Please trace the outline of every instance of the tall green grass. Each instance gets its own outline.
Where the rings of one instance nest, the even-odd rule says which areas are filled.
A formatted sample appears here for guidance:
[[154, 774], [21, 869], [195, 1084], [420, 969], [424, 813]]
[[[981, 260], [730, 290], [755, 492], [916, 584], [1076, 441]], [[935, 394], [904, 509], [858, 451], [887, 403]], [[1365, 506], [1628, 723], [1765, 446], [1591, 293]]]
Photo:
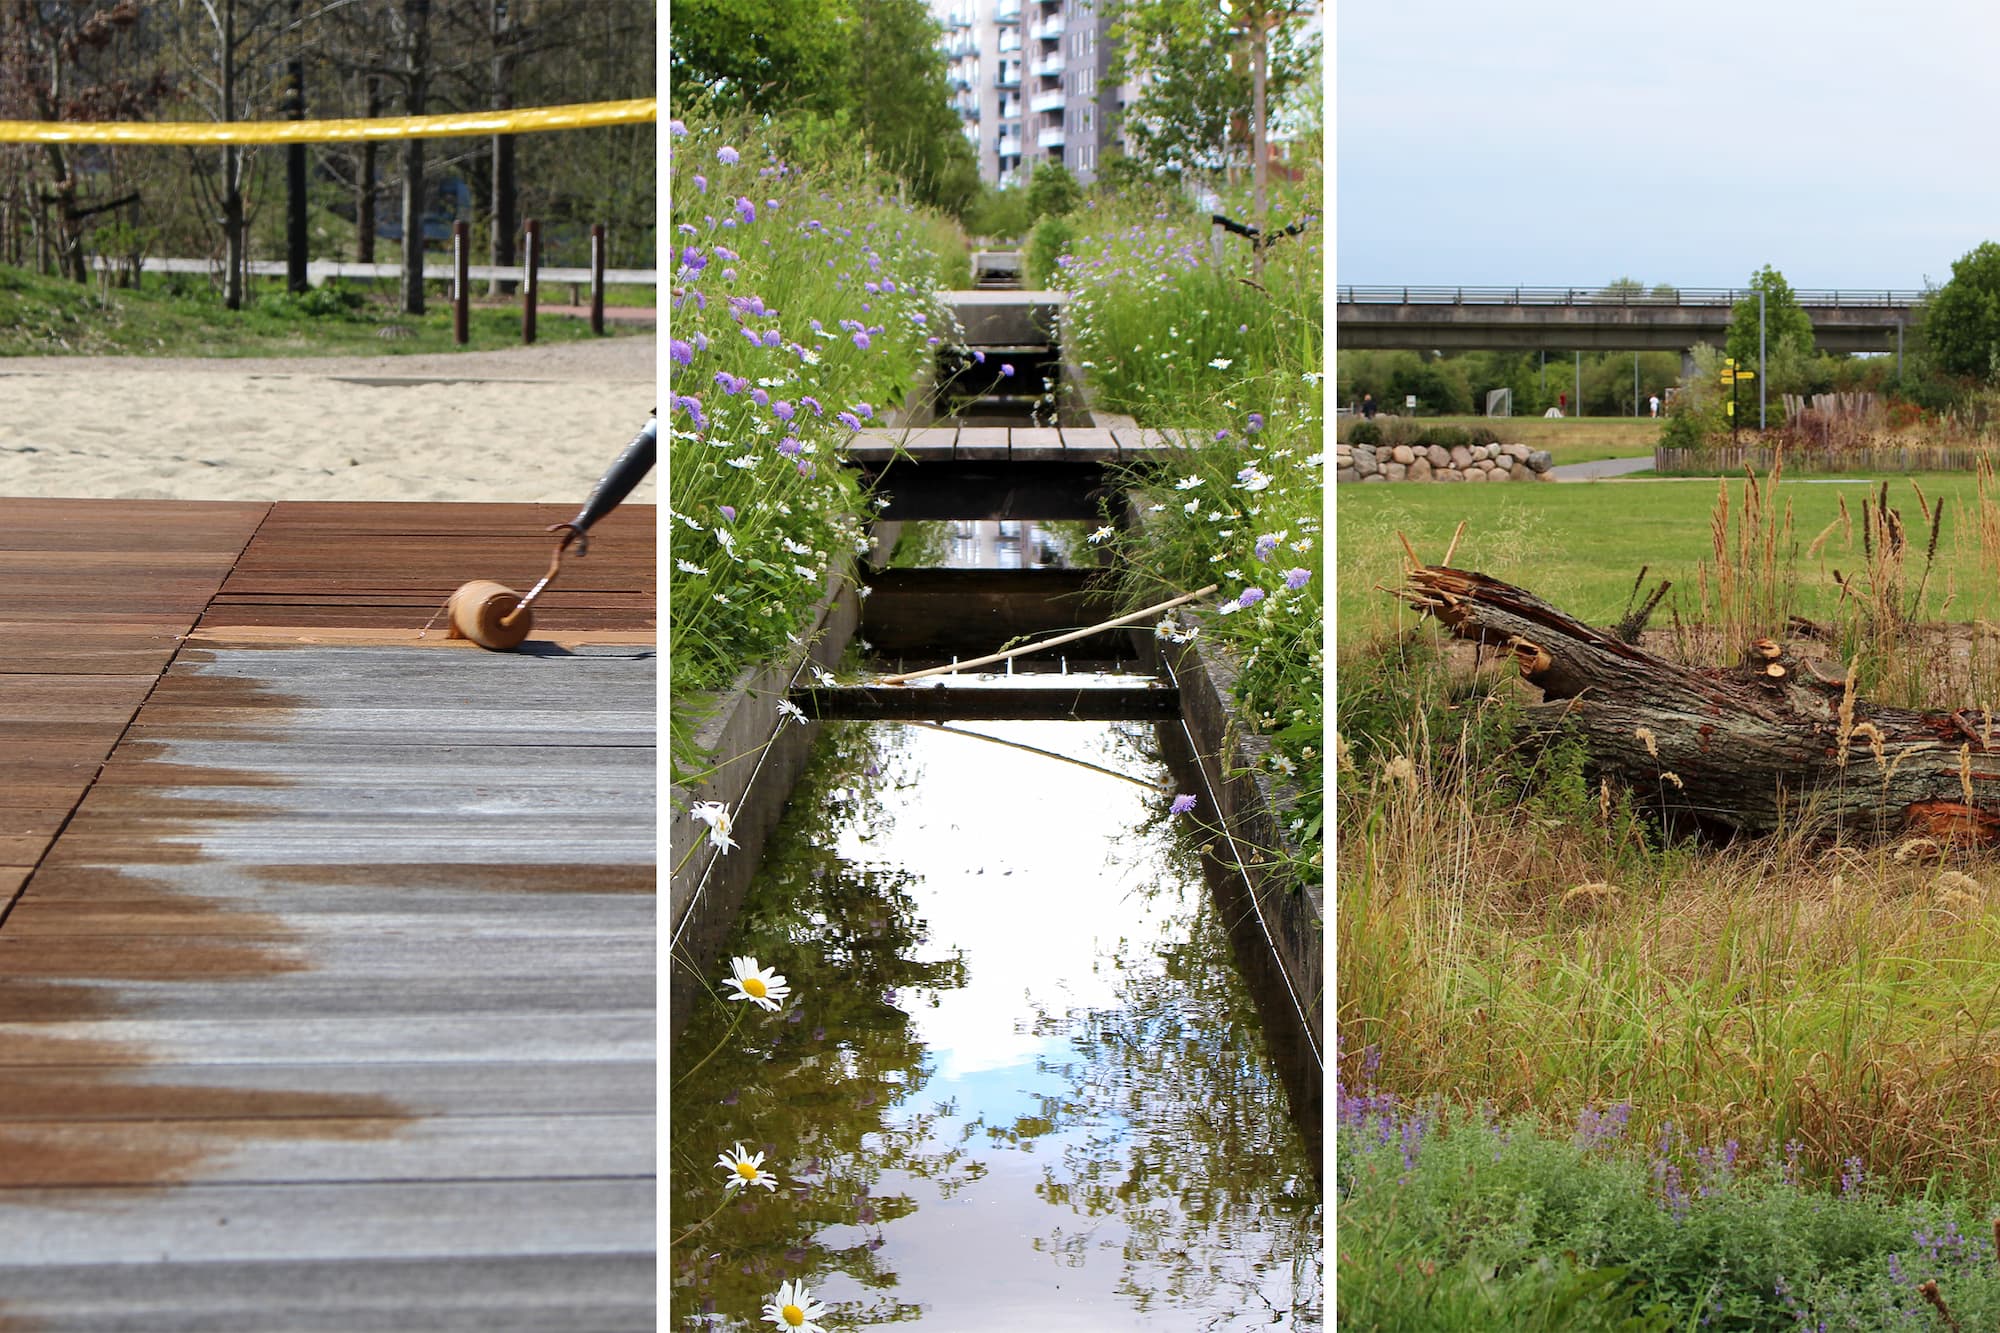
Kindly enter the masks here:
[[689, 733], [700, 693], [724, 689], [741, 672], [779, 657], [797, 641], [831, 576], [865, 546], [866, 504], [841, 452], [857, 430], [881, 424], [906, 398], [938, 342], [956, 336], [933, 293], [964, 261], [949, 222], [904, 208], [889, 184], [864, 168], [860, 154], [815, 144], [805, 165], [787, 159], [783, 129], [748, 120], [698, 121], [673, 142], [672, 336], [670, 343], [670, 595], [676, 759], [691, 764]]
[[[1077, 231], [1058, 263], [1059, 282], [1070, 294], [1064, 335], [1086, 374], [1093, 405], [1166, 429], [1178, 447], [1163, 460], [1129, 470], [1123, 479], [1140, 501], [1139, 524], [1112, 541], [1133, 607], [1217, 583], [1214, 607], [1167, 618], [1161, 634], [1201, 633], [1228, 646], [1241, 669], [1234, 686], [1245, 726], [1271, 743], [1261, 761], [1274, 779], [1300, 877], [1318, 878], [1323, 866], [1324, 724], [1323, 449], [1321, 271], [1318, 230], [1271, 250], [1260, 282], [1246, 242], [1210, 245], [1206, 218], [1157, 199], [1129, 207], [1101, 200], [1064, 220]], [[1311, 196], [1301, 191], [1290, 215]]]

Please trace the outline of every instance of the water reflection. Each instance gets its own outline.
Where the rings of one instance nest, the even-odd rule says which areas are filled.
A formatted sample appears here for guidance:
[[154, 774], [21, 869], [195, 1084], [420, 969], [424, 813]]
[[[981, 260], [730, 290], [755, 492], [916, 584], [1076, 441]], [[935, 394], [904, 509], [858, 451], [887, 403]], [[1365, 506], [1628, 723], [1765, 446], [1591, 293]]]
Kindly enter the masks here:
[[[789, 976], [797, 998], [779, 1015], [713, 1004], [690, 1020], [675, 1053], [671, 1112], [673, 1313], [678, 1328], [748, 1328], [781, 1280], [803, 1278], [833, 1310], [827, 1326], [983, 1329], [1319, 1327], [1320, 1200], [1279, 1084], [1260, 1054], [1255, 1014], [1229, 966], [1228, 940], [1159, 793], [1105, 774], [930, 729], [879, 726], [830, 728], [773, 844], [729, 952], [754, 955]], [[1146, 729], [1105, 724], [985, 723], [976, 729], [1153, 780], [1163, 776]], [[779, 1190], [725, 1201], [715, 1156], [739, 1141], [780, 1173]]]

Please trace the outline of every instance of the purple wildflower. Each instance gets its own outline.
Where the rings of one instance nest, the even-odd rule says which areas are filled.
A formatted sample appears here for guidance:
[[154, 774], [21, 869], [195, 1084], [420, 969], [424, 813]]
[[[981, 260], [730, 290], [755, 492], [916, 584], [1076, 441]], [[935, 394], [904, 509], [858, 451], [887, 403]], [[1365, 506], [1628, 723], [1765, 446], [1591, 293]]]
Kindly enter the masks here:
[[1296, 591], [1304, 587], [1309, 581], [1312, 573], [1304, 567], [1294, 567], [1285, 573], [1284, 580], [1287, 590]]
[[733, 523], [736, 519], [737, 513], [736, 509], [732, 506], [728, 505], [720, 505], [719, 510], [725, 520]]
[[1183, 794], [1174, 797], [1170, 807], [1171, 813], [1175, 815], [1187, 814], [1193, 811], [1197, 803], [1197, 798], [1191, 794]]
[[760, 407], [767, 406], [770, 401], [768, 393], [763, 388], [754, 388], [750, 395], [753, 402]]
[[862, 418], [872, 420], [873, 414], [871, 405], [863, 400], [854, 404], [852, 410]]
[[812, 460], [801, 458], [796, 463], [797, 472], [801, 477], [812, 478], [816, 473], [816, 467]]
[[706, 177], [700, 174], [694, 174], [693, 180], [699, 192], [705, 194], [708, 184]]
[[777, 447], [779, 453], [784, 456], [795, 457], [801, 454], [803, 449], [802, 443], [797, 438], [790, 436], [785, 436]]
[[718, 161], [726, 165], [736, 165], [741, 157], [735, 148], [725, 145], [717, 150], [716, 156]]
[[1248, 414], [1247, 432], [1252, 433], [1258, 433], [1263, 427], [1265, 419], [1261, 413], [1252, 412]]
[[1280, 542], [1280, 537], [1276, 534], [1267, 533], [1259, 536], [1256, 541], [1254, 549], [1255, 558], [1261, 561], [1267, 561]]
[[863, 350], [867, 350], [870, 346], [870, 340], [869, 335], [865, 332], [857, 332], [852, 335], [852, 341], [856, 347]]
[[816, 417], [824, 417], [824, 412], [822, 407], [815, 397], [807, 395], [801, 397], [800, 402], [804, 405], [810, 407]]
[[1237, 599], [1240, 606], [1247, 608], [1265, 599], [1266, 594], [1260, 587], [1246, 587]]
[[708, 261], [706, 256], [694, 246], [684, 247], [681, 257], [683, 267], [692, 272], [699, 272], [706, 267]]
[[675, 138], [686, 137], [689, 131], [681, 119], [670, 119], [670, 134]]
[[976, 363], [983, 364], [986, 358], [983, 350], [975, 349], [971, 352]]
[[852, 413], [847, 411], [842, 411], [836, 414], [837, 420], [851, 431], [859, 432], [862, 428], [862, 421]]
[[768, 348], [779, 346], [782, 341], [782, 335], [778, 329], [773, 328], [765, 331], [762, 337], [762, 345]]
[[699, 398], [691, 395], [681, 395], [674, 398], [674, 406], [687, 412], [697, 430], [705, 430], [706, 424]]
[[746, 197], [738, 197], [735, 207], [738, 216], [746, 223], [754, 222], [756, 218], [756, 208], [754, 203]]
[[771, 403], [771, 412], [781, 421], [789, 423], [794, 419], [795, 410], [790, 402], [783, 400], [777, 400]]
[[1227, 428], [1217, 430], [1215, 437], [1216, 441], [1220, 442], [1229, 438], [1231, 433]]
[[1014, 367], [1009, 363], [1003, 363], [1001, 367], [1001, 375], [1004, 377], [1012, 377], [1014, 374]]
[[738, 332], [754, 347], [762, 346], [759, 332], [748, 327], [740, 327]]
[[673, 361], [683, 366], [690, 365], [695, 351], [688, 342], [680, 339], [671, 339], [670, 344], [670, 355]]

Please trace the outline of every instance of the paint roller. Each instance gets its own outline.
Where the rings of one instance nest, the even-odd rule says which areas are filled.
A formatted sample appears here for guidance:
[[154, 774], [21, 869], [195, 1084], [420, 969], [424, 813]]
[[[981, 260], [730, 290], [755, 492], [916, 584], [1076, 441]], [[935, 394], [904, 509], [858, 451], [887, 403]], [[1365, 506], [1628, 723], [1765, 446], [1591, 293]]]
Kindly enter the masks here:
[[655, 465], [657, 444], [657, 415], [652, 417], [601, 478], [576, 516], [567, 522], [552, 525], [549, 530], [560, 534], [545, 575], [523, 596], [494, 581], [477, 580], [461, 585], [448, 599], [449, 638], [464, 638], [490, 650], [511, 650], [527, 639], [532, 626], [531, 605], [558, 575], [564, 555], [573, 543], [579, 556], [587, 554], [587, 531], [621, 502]]

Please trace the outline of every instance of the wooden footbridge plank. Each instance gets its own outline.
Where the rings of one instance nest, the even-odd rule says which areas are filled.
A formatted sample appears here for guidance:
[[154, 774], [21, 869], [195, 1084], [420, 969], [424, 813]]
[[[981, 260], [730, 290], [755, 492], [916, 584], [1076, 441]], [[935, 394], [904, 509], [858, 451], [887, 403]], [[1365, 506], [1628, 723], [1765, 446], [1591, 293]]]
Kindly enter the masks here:
[[25, 501], [23, 522], [0, 534], [0, 565], [23, 591], [0, 611], [0, 628], [26, 626], [27, 655], [0, 662], [0, 746], [13, 760], [0, 785], [0, 1052], [0, 1328], [653, 1328], [655, 867], [653, 516], [650, 506], [614, 512], [537, 607], [537, 635], [520, 654], [493, 654], [413, 633], [459, 582], [486, 577], [525, 589], [545, 569], [560, 506], [313, 505], [191, 506]]

